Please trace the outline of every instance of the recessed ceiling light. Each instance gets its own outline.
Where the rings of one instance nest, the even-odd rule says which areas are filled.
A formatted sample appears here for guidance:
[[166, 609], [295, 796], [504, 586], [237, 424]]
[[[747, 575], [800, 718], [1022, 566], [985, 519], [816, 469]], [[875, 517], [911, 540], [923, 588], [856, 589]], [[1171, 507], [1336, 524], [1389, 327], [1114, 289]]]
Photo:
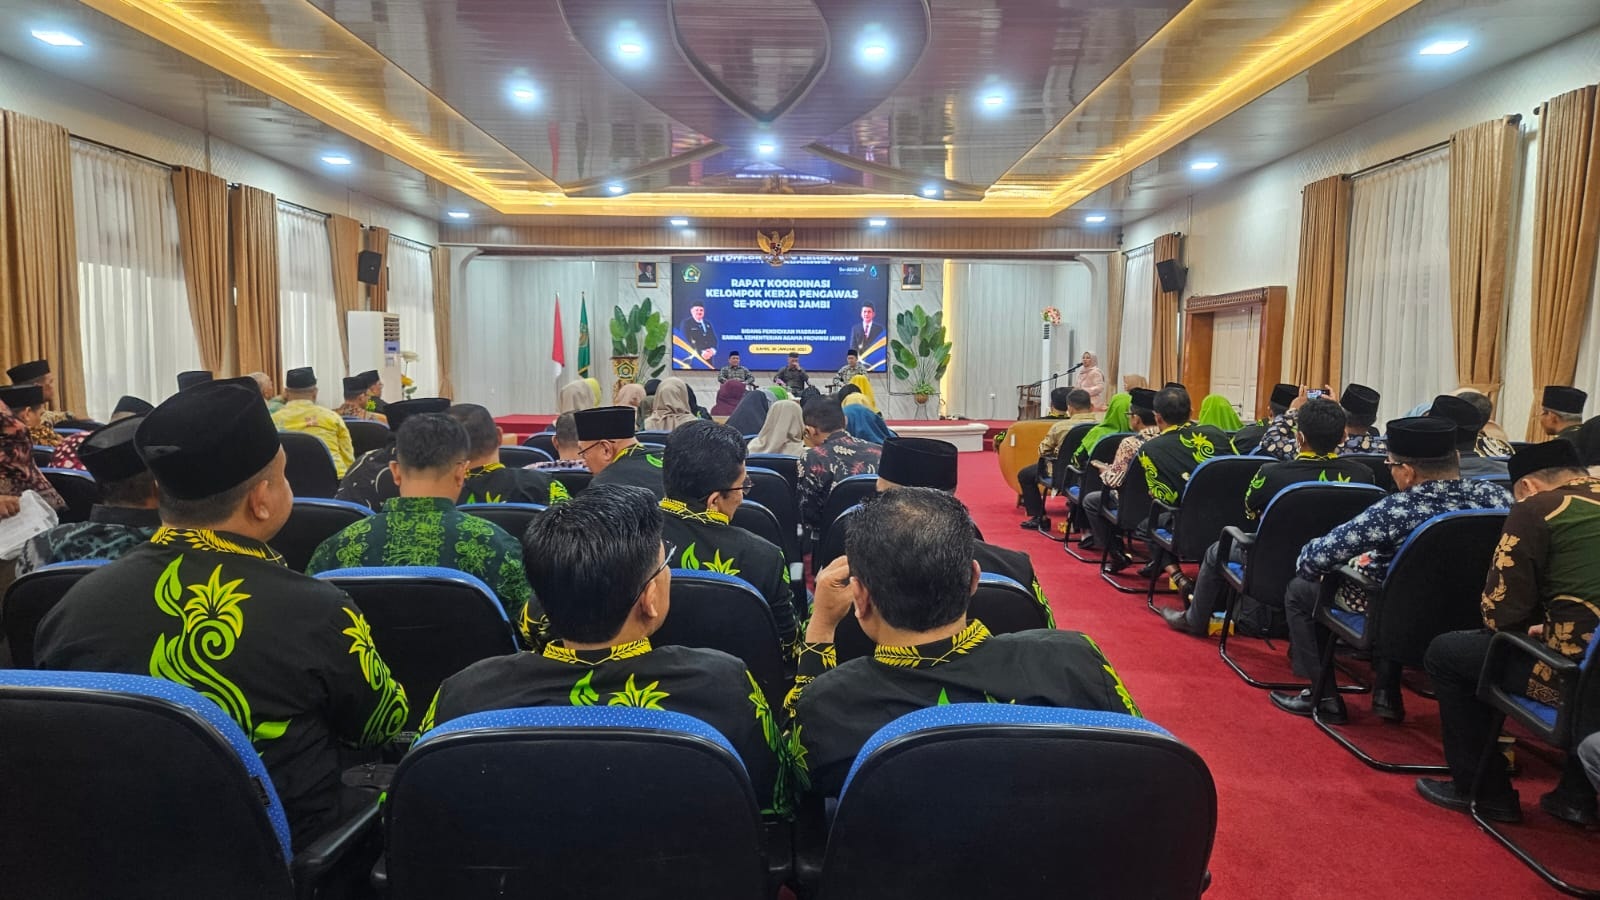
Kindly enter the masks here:
[[641, 42], [634, 40], [623, 40], [618, 43], [617, 49], [620, 54], [627, 57], [638, 57], [643, 55], [644, 51], [644, 46]]
[[671, 218], [669, 221], [672, 226], [677, 227], [687, 227], [690, 223], [687, 218]]
[[533, 87], [524, 85], [512, 88], [510, 93], [513, 100], [520, 104], [530, 104], [535, 103], [538, 99], [538, 93]]
[[939, 196], [940, 192], [939, 188], [936, 186], [930, 185], [922, 188], [921, 192], [923, 197], [931, 198]]
[[1107, 216], [1102, 214], [1094, 214], [1092, 215], [1086, 215], [1084, 221], [1088, 224], [1099, 224], [1103, 223], [1107, 220]]
[[981, 101], [982, 106], [992, 110], [1002, 108], [1006, 103], [1006, 97], [1004, 93], [999, 91], [990, 91], [982, 96]]
[[881, 218], [872, 218], [868, 220], [868, 226], [875, 228], [881, 228], [886, 227], [888, 223], [887, 219]]
[[1220, 163], [1214, 160], [1197, 160], [1190, 163], [1191, 170], [1198, 171], [1210, 171], [1219, 167]]
[[622, 184], [618, 183], [610, 183], [607, 187], [608, 192], [614, 195], [619, 195], [624, 192], [624, 188]]
[[447, 212], [447, 216], [452, 219], [459, 220], [465, 220], [470, 218], [470, 213], [462, 210], [451, 210]]
[[71, 34], [59, 30], [35, 29], [30, 32], [33, 37], [49, 45], [59, 47], [81, 47], [85, 45], [82, 40]]
[[863, 45], [861, 52], [863, 59], [870, 61], [881, 61], [887, 58], [888, 52], [887, 46], [878, 42], [871, 42]]
[[770, 141], [763, 141], [757, 145], [757, 152], [762, 155], [771, 155], [776, 152], [776, 145]]
[[1419, 55], [1430, 56], [1437, 56], [1450, 55], [1458, 52], [1469, 46], [1470, 42], [1464, 39], [1444, 39], [1427, 44], [1419, 50]]
[[321, 157], [321, 161], [325, 164], [332, 166], [347, 166], [352, 164], [351, 158], [342, 154], [330, 154]]

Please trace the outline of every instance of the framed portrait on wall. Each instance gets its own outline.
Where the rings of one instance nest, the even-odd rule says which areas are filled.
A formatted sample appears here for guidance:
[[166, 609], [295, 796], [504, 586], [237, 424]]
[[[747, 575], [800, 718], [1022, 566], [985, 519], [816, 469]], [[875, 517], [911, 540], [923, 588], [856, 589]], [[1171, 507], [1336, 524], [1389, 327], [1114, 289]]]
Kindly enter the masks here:
[[657, 262], [636, 262], [636, 286], [640, 288], [654, 288], [658, 287]]
[[902, 263], [901, 268], [901, 291], [919, 291], [923, 289], [923, 265], [919, 262], [914, 263]]

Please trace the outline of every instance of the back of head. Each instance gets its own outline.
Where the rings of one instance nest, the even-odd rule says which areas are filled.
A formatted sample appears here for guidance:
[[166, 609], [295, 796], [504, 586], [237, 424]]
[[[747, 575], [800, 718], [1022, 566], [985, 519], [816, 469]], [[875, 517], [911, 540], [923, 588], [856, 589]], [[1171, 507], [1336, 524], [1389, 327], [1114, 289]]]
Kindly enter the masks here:
[[896, 629], [926, 631], [950, 624], [966, 614], [971, 594], [974, 529], [965, 506], [952, 494], [929, 488], [902, 488], [885, 493], [853, 515], [846, 546], [851, 574], [864, 584], [883, 620]]
[[164, 524], [186, 527], [212, 527], [228, 521], [237, 512], [253, 488], [265, 479], [281, 453], [278, 433], [258, 390], [227, 382], [197, 383], [167, 399], [141, 420], [134, 433], [135, 448], [160, 487], [160, 511]]
[[825, 435], [831, 434], [845, 428], [846, 423], [844, 411], [840, 403], [833, 399], [819, 399], [804, 406], [804, 424]]
[[1386, 428], [1389, 456], [1397, 462], [1411, 466], [1421, 480], [1451, 479], [1459, 477], [1459, 459], [1456, 449], [1456, 427], [1454, 423], [1440, 417], [1407, 417], [1388, 421]]
[[431, 413], [408, 417], [396, 435], [395, 459], [403, 471], [442, 474], [465, 463], [469, 457], [467, 433], [460, 423], [448, 415]]
[[485, 407], [475, 404], [455, 404], [448, 409], [446, 414], [461, 425], [467, 436], [469, 458], [476, 460], [497, 452], [501, 436], [500, 431], [491, 414]]
[[1297, 385], [1285, 383], [1279, 383], [1274, 386], [1269, 399], [1269, 408], [1274, 416], [1283, 415], [1298, 396], [1300, 391]]
[[575, 413], [567, 412], [558, 416], [554, 423], [554, 433], [553, 440], [557, 446], [568, 447], [576, 447], [579, 443], [577, 434]]
[[1462, 389], [1455, 392], [1456, 396], [1470, 403], [1478, 412], [1484, 426], [1493, 421], [1494, 411], [1494, 403], [1488, 396], [1480, 392], [1467, 389]]
[[1092, 398], [1086, 390], [1079, 388], [1070, 390], [1067, 396], [1067, 408], [1077, 413], [1092, 410]]
[[647, 489], [621, 485], [594, 485], [534, 518], [522, 537], [527, 579], [546, 610], [555, 637], [581, 643], [600, 643], [615, 637], [621, 630], [652, 572], [656, 569], [661, 548], [661, 516], [653, 496]]
[[1069, 407], [1069, 395], [1073, 390], [1066, 387], [1056, 387], [1050, 393], [1050, 405], [1052, 409], [1059, 411], [1066, 411]]
[[366, 394], [369, 386], [361, 376], [350, 376], [342, 379], [342, 395], [345, 402], [353, 403], [361, 401]]
[[1332, 452], [1344, 441], [1348, 415], [1336, 401], [1320, 398], [1307, 401], [1298, 412], [1297, 428], [1306, 449], [1318, 454], [1327, 454]]
[[1425, 415], [1430, 417], [1443, 419], [1452, 422], [1457, 428], [1456, 439], [1457, 449], [1471, 451], [1475, 445], [1476, 438], [1483, 425], [1485, 420], [1477, 407], [1465, 398], [1450, 394], [1444, 394], [1436, 397]]
[[667, 440], [662, 473], [666, 497], [688, 504], [695, 509], [703, 509], [705, 500], [710, 494], [726, 490], [735, 485], [747, 453], [743, 437], [734, 428], [703, 420], [695, 420], [684, 424], [672, 431]]
[[139, 456], [134, 443], [135, 435], [143, 417], [129, 416], [96, 429], [79, 446], [79, 456], [83, 465], [94, 478], [100, 490], [100, 503], [111, 506], [143, 506], [153, 494], [154, 478]]
[[1157, 393], [1153, 408], [1155, 412], [1167, 426], [1179, 426], [1187, 423], [1192, 415], [1192, 402], [1186, 389], [1179, 387], [1165, 387]]

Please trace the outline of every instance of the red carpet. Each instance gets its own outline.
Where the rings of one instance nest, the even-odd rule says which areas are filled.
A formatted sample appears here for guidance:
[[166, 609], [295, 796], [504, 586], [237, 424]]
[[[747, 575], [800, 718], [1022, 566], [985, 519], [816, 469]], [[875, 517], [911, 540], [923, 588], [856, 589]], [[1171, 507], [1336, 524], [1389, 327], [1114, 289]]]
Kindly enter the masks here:
[[[1211, 863], [1213, 885], [1206, 898], [1451, 897], [1560, 897], [1465, 816], [1436, 808], [1415, 795], [1412, 776], [1387, 774], [1366, 767], [1304, 720], [1277, 711], [1264, 692], [1245, 685], [1218, 657], [1215, 641], [1179, 635], [1146, 609], [1143, 595], [1118, 594], [1100, 580], [1095, 567], [1067, 557], [1059, 543], [1017, 529], [1023, 516], [1001, 480], [993, 453], [961, 453], [961, 496], [989, 541], [1029, 552], [1061, 627], [1086, 631], [1103, 647], [1145, 715], [1199, 752], [1211, 769], [1219, 799], [1219, 825]], [[1600, 883], [1600, 836], [1575, 830], [1538, 810], [1538, 797], [1553, 784], [1553, 768], [1524, 740], [1516, 750], [1525, 774], [1518, 778], [1526, 822], [1517, 832], [1535, 851], [1584, 868], [1562, 870], [1583, 884]], [[1349, 734], [1376, 756], [1408, 762], [1442, 762], [1437, 735], [1437, 708], [1430, 700], [1407, 693], [1408, 722], [1388, 727], [1370, 715], [1365, 696], [1351, 697]], [[1274, 652], [1258, 641], [1241, 638], [1229, 646], [1257, 677], [1289, 678], [1281, 643]], [[1048, 509], [1059, 520], [1062, 501], [1052, 498]]]

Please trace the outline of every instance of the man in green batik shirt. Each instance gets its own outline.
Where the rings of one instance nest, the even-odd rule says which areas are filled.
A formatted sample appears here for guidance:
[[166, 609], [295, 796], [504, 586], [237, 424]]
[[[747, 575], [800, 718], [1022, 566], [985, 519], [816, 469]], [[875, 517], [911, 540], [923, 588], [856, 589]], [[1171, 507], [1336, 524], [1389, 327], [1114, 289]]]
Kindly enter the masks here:
[[531, 503], [545, 505], [569, 498], [565, 487], [543, 472], [530, 469], [506, 467], [499, 460], [499, 450], [504, 434], [485, 407], [475, 404], [457, 404], [447, 409], [447, 414], [462, 425], [469, 440], [469, 459], [465, 482], [458, 499], [459, 503]]
[[135, 434], [135, 448], [154, 475], [160, 494], [161, 527], [148, 542], [83, 578], [38, 627], [36, 653], [41, 668], [109, 672], [161, 677], [201, 692], [237, 722], [262, 758], [288, 816], [294, 849], [299, 852], [355, 810], [376, 800], [374, 792], [341, 788], [339, 744], [379, 747], [398, 734], [409, 712], [406, 695], [375, 648], [365, 618], [340, 589], [288, 569], [267, 543], [287, 521], [293, 502], [277, 432], [257, 390], [232, 381], [197, 385], [168, 399], [143, 419]]
[[[683, 713], [704, 721], [728, 739], [744, 763], [759, 802], [767, 811], [784, 813], [789, 807], [789, 788], [780, 754], [783, 747], [780, 729], [759, 686], [739, 659], [717, 650], [679, 646], [653, 647], [649, 639], [669, 613], [671, 579], [656, 501], [645, 488], [595, 485], [533, 520], [524, 536], [530, 580], [549, 610], [553, 640], [540, 650], [482, 660], [444, 681], [423, 720], [421, 730], [473, 712], [532, 706], [629, 706]], [[596, 771], [579, 777], [604, 777]]]
[[407, 418], [396, 437], [396, 458], [390, 465], [400, 496], [387, 500], [377, 514], [360, 520], [324, 541], [316, 550], [306, 571], [312, 574], [339, 568], [412, 566], [453, 568], [481, 579], [495, 592], [511, 622], [517, 622], [529, 646], [539, 646], [546, 626], [541, 608], [535, 601], [524, 572], [521, 544], [497, 525], [459, 511], [455, 505], [465, 479], [469, 443], [463, 426], [447, 415], [424, 414]]

